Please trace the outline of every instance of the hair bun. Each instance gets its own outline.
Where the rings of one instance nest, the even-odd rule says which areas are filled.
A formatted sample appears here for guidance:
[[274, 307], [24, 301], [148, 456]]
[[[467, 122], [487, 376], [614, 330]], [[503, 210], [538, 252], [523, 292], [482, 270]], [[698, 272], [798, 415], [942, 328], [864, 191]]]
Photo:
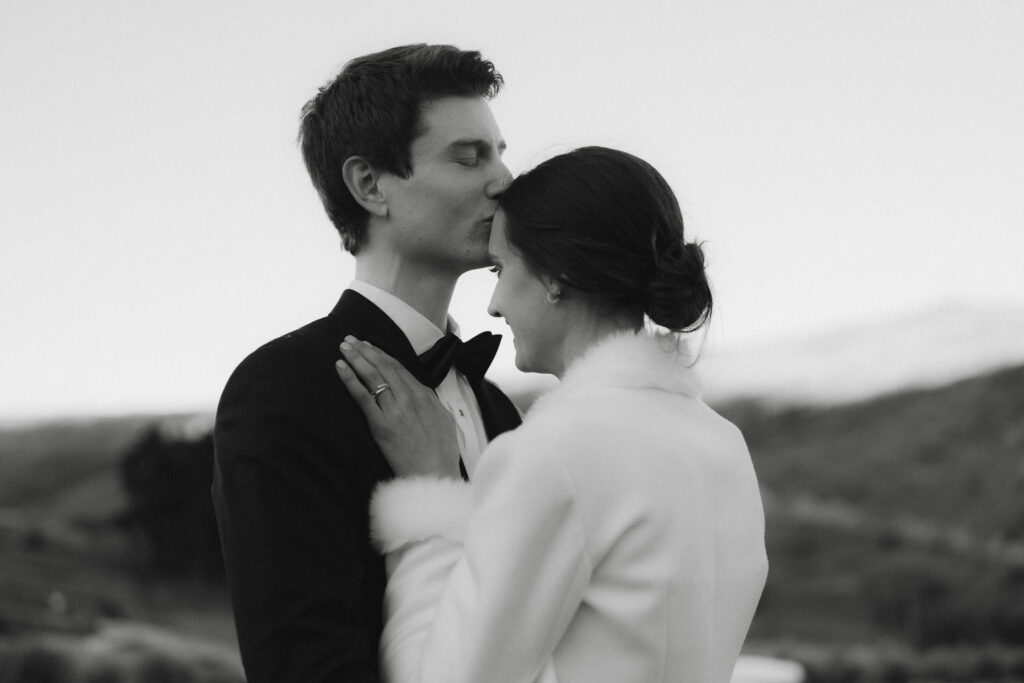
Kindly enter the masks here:
[[682, 213], [671, 187], [652, 165], [628, 153], [602, 147], [585, 147], [551, 158], [516, 178], [498, 200], [505, 217], [505, 238], [534, 271], [559, 279], [596, 306], [597, 313], [619, 315], [631, 325], [642, 324], [644, 317], [671, 331], [691, 331], [704, 324], [711, 312], [711, 292], [704, 271], [704, 257], [699, 244], [686, 244]]
[[712, 297], [705, 271], [705, 258], [701, 246], [696, 243], [687, 243], [680, 239], [672, 242], [656, 256], [654, 273], [645, 290], [644, 313], [656, 324], [674, 331], [692, 331], [703, 325], [711, 314]]

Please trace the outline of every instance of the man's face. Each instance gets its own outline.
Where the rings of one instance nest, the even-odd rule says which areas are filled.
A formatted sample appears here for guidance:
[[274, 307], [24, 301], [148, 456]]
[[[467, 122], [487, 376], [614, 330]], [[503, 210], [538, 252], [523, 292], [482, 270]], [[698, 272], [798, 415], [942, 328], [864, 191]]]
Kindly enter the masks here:
[[388, 219], [380, 235], [394, 251], [406, 258], [432, 267], [459, 273], [488, 265], [487, 248], [492, 219], [497, 208], [497, 198], [512, 177], [501, 159], [505, 144], [489, 106], [484, 99], [451, 96], [438, 99], [426, 104], [421, 114], [420, 125], [421, 133], [410, 145], [411, 173], [407, 179], [384, 173], [377, 182], [387, 201]]

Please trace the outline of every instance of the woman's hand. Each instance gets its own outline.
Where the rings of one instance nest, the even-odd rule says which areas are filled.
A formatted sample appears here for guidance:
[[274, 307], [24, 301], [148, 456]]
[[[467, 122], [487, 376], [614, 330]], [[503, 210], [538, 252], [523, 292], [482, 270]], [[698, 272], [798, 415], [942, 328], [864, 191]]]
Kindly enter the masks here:
[[344, 359], [336, 362], [337, 373], [365, 415], [372, 435], [391, 467], [398, 476], [429, 475], [461, 479], [455, 421], [432, 390], [423, 385], [397, 361], [368, 343], [348, 336], [340, 346]]

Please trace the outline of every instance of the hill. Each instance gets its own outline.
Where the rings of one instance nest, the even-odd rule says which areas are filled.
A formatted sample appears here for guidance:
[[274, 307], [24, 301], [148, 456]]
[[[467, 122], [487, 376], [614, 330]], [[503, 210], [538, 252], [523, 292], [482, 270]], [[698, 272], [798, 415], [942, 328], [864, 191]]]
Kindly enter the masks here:
[[[762, 487], [766, 508], [770, 572], [766, 592], [751, 632], [750, 651], [798, 658], [791, 643], [856, 647], [893, 641], [909, 648], [998, 641], [1017, 648], [1024, 640], [1024, 368], [1017, 366], [932, 388], [892, 393], [848, 404], [785, 407], [752, 400], [726, 402], [716, 407], [744, 431]], [[31, 591], [43, 607], [54, 588], [88, 606], [89, 611], [195, 627], [208, 621], [221, 640], [230, 642], [230, 621], [221, 587], [169, 586], [158, 606], [140, 596], [147, 579], [133, 575], [131, 565], [113, 564], [99, 552], [114, 542], [87, 525], [78, 536], [92, 543], [68, 542], [74, 534], [52, 534], [45, 521], [73, 528], [80, 519], [103, 520], [124, 507], [118, 467], [126, 448], [150, 425], [193, 436], [209, 428], [209, 416], [136, 416], [119, 419], [50, 423], [0, 430], [0, 523], [27, 511], [45, 530], [46, 544], [30, 544], [24, 530], [0, 524], [0, 570], [7, 583], [0, 590], [0, 620]], [[534, 397], [523, 393], [521, 406]]]
[[13, 516], [29, 516], [48, 520], [101, 519], [118, 510], [124, 500], [118, 480], [118, 464], [126, 449], [148, 428], [155, 425], [174, 433], [201, 430], [209, 423], [206, 416], [175, 414], [171, 415], [133, 415], [112, 417], [55, 419], [0, 427], [0, 514], [0, 523], [11, 520]]
[[990, 539], [1024, 542], [1024, 365], [930, 389], [899, 392], [848, 405], [774, 409], [755, 402], [720, 405], [720, 411], [743, 429], [762, 485], [779, 498], [813, 497], [838, 503], [873, 517], [929, 524]]
[[893, 319], [868, 321], [858, 325], [803, 337], [719, 350], [711, 340], [698, 366], [704, 379], [705, 397], [714, 404], [745, 398], [759, 398], [781, 404], [843, 404], [910, 388], [935, 388], [998, 369], [1024, 364], [1024, 309], [1018, 305], [989, 306], [948, 303]]
[[[761, 608], [752, 628], [753, 641], [763, 643], [785, 639], [819, 643], [870, 644], [895, 642], [922, 649], [953, 644], [999, 642], [1019, 648], [1024, 641], [1024, 365], [930, 389], [901, 392], [842, 406], [777, 408], [753, 401], [720, 405], [719, 410], [741, 428], [748, 442], [765, 499], [770, 573]], [[764, 647], [766, 654], [790, 656], [786, 647]]]

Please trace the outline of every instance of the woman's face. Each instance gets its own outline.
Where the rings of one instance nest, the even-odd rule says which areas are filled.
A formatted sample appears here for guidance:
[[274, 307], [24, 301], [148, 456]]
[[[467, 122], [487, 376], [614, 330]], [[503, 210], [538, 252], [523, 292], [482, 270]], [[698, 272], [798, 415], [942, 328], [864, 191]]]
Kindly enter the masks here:
[[493, 221], [489, 243], [489, 252], [498, 280], [487, 312], [494, 317], [504, 317], [513, 334], [516, 353], [515, 362], [518, 369], [525, 372], [560, 374], [562, 369], [566, 331], [568, 320], [559, 303], [548, 303], [547, 296], [549, 291], [557, 291], [556, 283], [549, 278], [535, 274], [519, 254], [507, 243], [506, 232], [507, 218], [499, 209]]

